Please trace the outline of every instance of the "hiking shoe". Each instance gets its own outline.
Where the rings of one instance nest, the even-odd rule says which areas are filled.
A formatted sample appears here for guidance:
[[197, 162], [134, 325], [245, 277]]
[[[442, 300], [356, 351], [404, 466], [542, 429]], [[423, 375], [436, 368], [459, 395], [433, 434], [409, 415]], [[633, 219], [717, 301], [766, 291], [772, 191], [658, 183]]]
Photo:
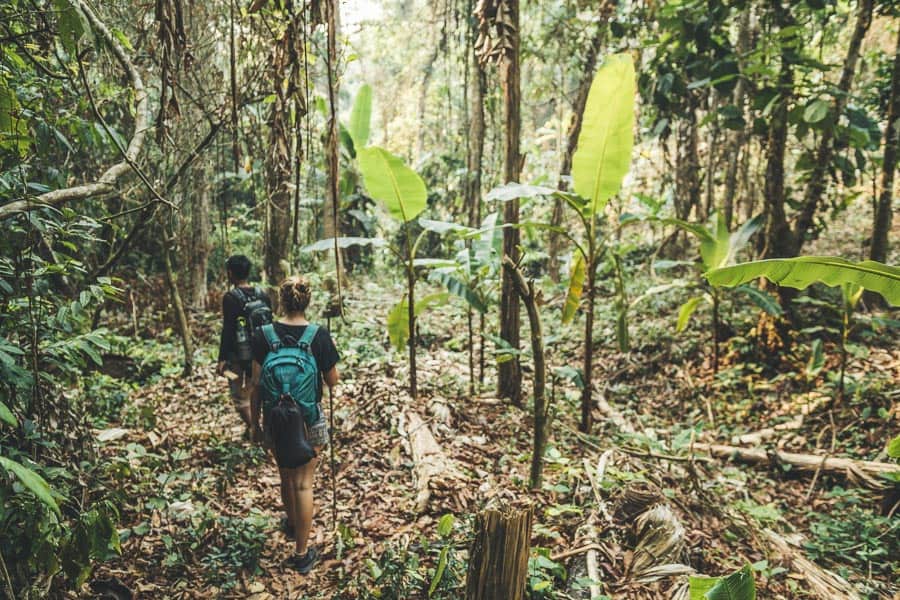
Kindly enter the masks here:
[[314, 547], [309, 547], [307, 551], [304, 555], [294, 555], [290, 558], [288, 563], [291, 568], [304, 575], [309, 573], [318, 561], [319, 557], [319, 551]]
[[295, 535], [295, 528], [291, 525], [289, 523], [286, 517], [282, 517], [280, 523], [280, 529], [283, 534], [289, 539], [294, 539]]

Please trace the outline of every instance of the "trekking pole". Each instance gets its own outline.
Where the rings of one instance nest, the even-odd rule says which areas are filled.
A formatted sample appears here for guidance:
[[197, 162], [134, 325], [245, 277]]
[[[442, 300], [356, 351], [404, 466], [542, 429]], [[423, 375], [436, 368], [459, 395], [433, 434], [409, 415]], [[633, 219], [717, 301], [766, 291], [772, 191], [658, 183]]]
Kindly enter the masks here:
[[329, 385], [329, 427], [331, 435], [330, 452], [330, 472], [331, 480], [333, 530], [337, 532], [337, 515], [336, 492], [335, 453], [334, 417], [333, 396], [333, 389]]

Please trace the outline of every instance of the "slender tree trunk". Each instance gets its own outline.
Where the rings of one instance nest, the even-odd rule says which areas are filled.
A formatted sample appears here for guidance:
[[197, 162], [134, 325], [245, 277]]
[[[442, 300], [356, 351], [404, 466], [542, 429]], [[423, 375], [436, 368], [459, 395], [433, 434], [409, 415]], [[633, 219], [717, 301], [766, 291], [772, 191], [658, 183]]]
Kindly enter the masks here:
[[595, 281], [596, 269], [595, 242], [593, 238], [589, 240], [588, 260], [585, 287], [587, 307], [585, 322], [583, 368], [584, 385], [581, 398], [581, 415], [580, 430], [588, 434], [592, 431], [593, 417], [592, 411], [593, 407], [593, 330], [595, 303]]
[[699, 174], [700, 168], [698, 152], [698, 126], [696, 116], [696, 100], [693, 95], [689, 93], [686, 99], [687, 105], [684, 117], [679, 123], [677, 133], [676, 170], [676, 186], [675, 203], [676, 217], [683, 220], [689, 220], [691, 212], [695, 207], [700, 211], [701, 187]]
[[340, 30], [340, 0], [327, 0], [327, 25], [328, 29], [327, 54], [328, 119], [326, 137], [326, 162], [328, 170], [328, 180], [324, 224], [324, 233], [326, 238], [335, 238], [333, 251], [335, 264], [337, 299], [337, 306], [343, 311], [342, 287], [346, 284], [343, 268], [343, 258], [337, 239], [340, 235], [340, 210], [339, 173], [340, 157], [338, 143], [339, 138], [338, 103], [340, 83], [337, 70], [337, 40]]
[[[766, 150], [768, 154], [766, 166], [763, 198], [765, 202], [766, 214], [766, 223], [763, 253], [764, 258], [771, 258], [792, 256], [794, 246], [791, 229], [787, 221], [785, 209], [786, 198], [785, 185], [785, 155], [789, 126], [788, 117], [789, 107], [793, 94], [794, 79], [791, 53], [793, 49], [785, 47], [782, 51], [778, 87], [779, 98], [776, 103], [771, 114], [771, 122]], [[782, 7], [779, 0], [774, 5], [777, 24], [781, 30], [794, 23], [787, 8]]]
[[408, 260], [407, 269], [407, 299], [408, 309], [407, 313], [409, 332], [408, 346], [409, 358], [409, 394], [414, 401], [417, 397], [417, 377], [416, 354], [416, 339], [417, 335], [416, 328], [415, 303], [415, 274], [409, 241], [409, 225], [406, 226]]
[[193, 368], [193, 345], [192, 336], [178, 284], [171, 257], [168, 239], [163, 239], [163, 257], [166, 279], [169, 289], [176, 321], [182, 341], [184, 357], [183, 376], [190, 376]]
[[290, 104], [285, 86], [288, 51], [279, 41], [274, 50], [274, 54], [270, 70], [270, 80], [274, 97], [268, 120], [269, 134], [268, 154], [266, 158], [266, 186], [268, 198], [266, 213], [266, 238], [264, 263], [268, 284], [277, 286], [288, 274], [286, 268], [288, 257], [291, 228], [291, 196], [289, 185], [291, 180], [292, 166], [290, 114]]
[[875, 210], [873, 226], [873, 232], [870, 253], [870, 259], [886, 263], [888, 250], [888, 235], [891, 227], [894, 178], [897, 169], [898, 147], [900, 140], [900, 36], [898, 36], [897, 46], [894, 59], [892, 80], [884, 148], [881, 190]]
[[[741, 154], [747, 141], [747, 133], [750, 127], [746, 124], [736, 131], [732, 132], [728, 153], [728, 163], [726, 169], [723, 212], [727, 227], [731, 230], [734, 217], [738, 178], [738, 172], [741, 161]], [[740, 68], [743, 72], [745, 62], [744, 55], [750, 50], [750, 30], [752, 21], [753, 5], [742, 11], [736, 48]], [[747, 79], [743, 75], [737, 79], [734, 92], [734, 103], [742, 118], [746, 117], [745, 103], [747, 94]]]
[[207, 268], [210, 251], [211, 223], [210, 219], [211, 209], [211, 192], [208, 182], [208, 172], [204, 165], [196, 165], [194, 169], [194, 177], [193, 196], [191, 202], [191, 232], [189, 265], [191, 289], [190, 295], [192, 308], [201, 312], [206, 308], [207, 290]]
[[[588, 48], [582, 65], [581, 78], [572, 103], [572, 115], [566, 135], [566, 143], [562, 156], [560, 168], [560, 174], [557, 186], [559, 190], [565, 191], [568, 187], [567, 178], [571, 175], [572, 159], [577, 144], [581, 129], [584, 109], [596, 69], [598, 54], [603, 41], [606, 30], [606, 20], [601, 18]], [[564, 237], [560, 234], [551, 230], [549, 238], [549, 260], [548, 271], [549, 275], [554, 282], [559, 282], [559, 255], [561, 251]], [[551, 218], [551, 225], [557, 227], [561, 225], [564, 211], [563, 201], [557, 198], [554, 202], [553, 212]], [[617, 2], [605, 2], [600, 10], [601, 16], [605, 15], [607, 9], [613, 7]]]
[[813, 224], [816, 212], [828, 182], [828, 170], [834, 151], [834, 135], [837, 120], [844, 111], [855, 74], [862, 42], [871, 24], [874, 0], [859, 0], [855, 27], [851, 38], [834, 102], [831, 108], [834, 125], [823, 128], [821, 135], [813, 169], [810, 175], [804, 196], [803, 204], [793, 237], [794, 247], [790, 256], [798, 255]]
[[515, 289], [525, 306], [529, 319], [534, 370], [534, 389], [533, 412], [534, 423], [533, 436], [533, 449], [530, 472], [530, 485], [533, 490], [540, 490], [542, 482], [543, 455], [547, 439], [547, 410], [545, 398], [546, 371], [542, 328], [538, 305], [540, 292], [535, 290], [534, 280], [527, 281], [521, 270], [517, 268], [513, 262], [506, 257], [503, 261], [503, 267], [513, 278]]
[[526, 588], [530, 550], [533, 513], [531, 508], [519, 511], [509, 509], [504, 511], [486, 510], [476, 517], [474, 538], [471, 550], [467, 576], [465, 600], [523, 600]]
[[484, 101], [486, 86], [486, 74], [483, 66], [475, 55], [473, 45], [472, 52], [469, 96], [470, 100], [469, 111], [469, 120], [467, 170], [465, 192], [465, 200], [468, 211], [468, 225], [476, 228], [481, 223], [481, 202], [482, 166], [484, 149], [485, 127]]
[[419, 96], [418, 113], [418, 129], [416, 141], [415, 156], [422, 156], [424, 149], [426, 128], [425, 124], [427, 105], [427, 95], [429, 84], [433, 74], [434, 66], [442, 48], [442, 44], [436, 44], [430, 57], [423, 70], [422, 85]]
[[[504, 175], [505, 182], [519, 182], [521, 159], [519, 152], [519, 143], [521, 122], [520, 107], [519, 36], [519, 0], [506, 0], [510, 10], [508, 17], [510, 21], [512, 47], [503, 58], [501, 67], [506, 121]], [[519, 349], [520, 309], [518, 297], [515, 293], [512, 277], [503, 270], [500, 313], [500, 337], [514, 349]], [[499, 364], [498, 393], [501, 398], [509, 398], [514, 405], [521, 406], [521, 369], [518, 354]], [[520, 235], [517, 227], [504, 228], [503, 243], [503, 254], [518, 264]], [[504, 223], [517, 225], [519, 220], [519, 202], [517, 198], [506, 203], [504, 210]]]

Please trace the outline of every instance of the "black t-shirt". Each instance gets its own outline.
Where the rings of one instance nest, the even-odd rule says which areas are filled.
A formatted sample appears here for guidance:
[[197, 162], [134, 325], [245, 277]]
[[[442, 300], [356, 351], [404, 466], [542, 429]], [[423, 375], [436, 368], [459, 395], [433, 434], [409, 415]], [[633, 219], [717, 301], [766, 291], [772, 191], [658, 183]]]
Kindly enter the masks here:
[[[236, 351], [236, 326], [238, 317], [243, 313], [244, 302], [232, 288], [223, 297], [222, 305], [223, 315], [223, 323], [219, 349], [218, 361], [234, 362]], [[261, 288], [255, 288], [251, 286], [242, 286], [241, 290], [249, 299], [258, 298], [262, 300], [271, 308], [271, 302], [269, 298]]]
[[[331, 370], [339, 361], [339, 355], [328, 329], [320, 326], [317, 331], [310, 346], [310, 351], [315, 359], [320, 373], [325, 373]], [[275, 321], [274, 326], [275, 332], [283, 343], [296, 344], [302, 337], [307, 327], [306, 325], [289, 325]], [[254, 361], [262, 365], [266, 356], [271, 350], [264, 333], [261, 328], [255, 331], [251, 342]], [[317, 387], [317, 400], [321, 402], [323, 387], [323, 380], [320, 376]]]

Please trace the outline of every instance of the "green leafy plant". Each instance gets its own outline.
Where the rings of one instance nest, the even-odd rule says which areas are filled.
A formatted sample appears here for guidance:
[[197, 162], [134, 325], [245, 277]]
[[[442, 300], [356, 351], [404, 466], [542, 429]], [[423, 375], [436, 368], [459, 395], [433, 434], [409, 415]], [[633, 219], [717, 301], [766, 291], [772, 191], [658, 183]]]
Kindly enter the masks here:
[[751, 565], [747, 564], [743, 568], [728, 576], [720, 578], [699, 577], [691, 576], [690, 581], [690, 600], [756, 600], [755, 582]]

